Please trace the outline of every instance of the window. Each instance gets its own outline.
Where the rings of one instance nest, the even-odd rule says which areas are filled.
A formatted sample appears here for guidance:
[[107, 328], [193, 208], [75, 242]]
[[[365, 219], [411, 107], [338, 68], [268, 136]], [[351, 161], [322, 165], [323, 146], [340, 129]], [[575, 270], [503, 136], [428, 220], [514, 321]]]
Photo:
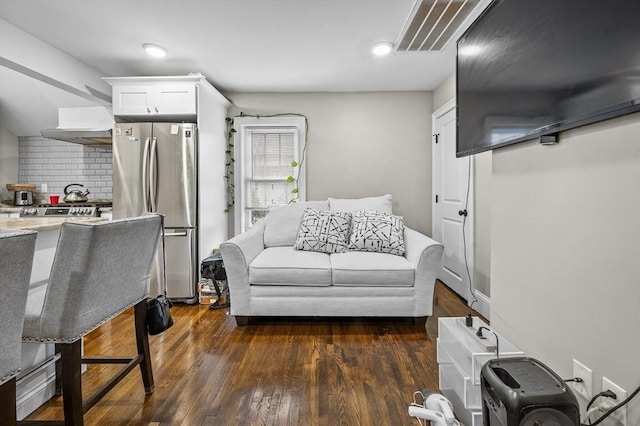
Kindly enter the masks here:
[[[236, 160], [235, 175], [236, 204], [235, 209], [235, 234], [243, 232], [268, 213], [269, 206], [284, 205], [296, 199], [301, 201], [305, 199], [304, 172], [302, 168], [292, 166], [293, 161], [300, 164], [304, 146], [305, 122], [303, 117], [286, 116], [269, 118], [238, 117], [233, 121], [236, 130], [235, 143], [235, 156]], [[289, 176], [297, 177], [297, 182], [288, 181]], [[296, 187], [298, 194], [292, 192]]]

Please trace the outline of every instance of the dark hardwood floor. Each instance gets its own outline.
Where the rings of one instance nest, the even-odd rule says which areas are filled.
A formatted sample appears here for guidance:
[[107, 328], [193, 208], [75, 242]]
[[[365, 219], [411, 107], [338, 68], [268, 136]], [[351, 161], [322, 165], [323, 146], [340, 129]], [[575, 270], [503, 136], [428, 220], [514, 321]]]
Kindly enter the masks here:
[[[417, 421], [406, 413], [414, 391], [438, 386], [438, 369], [436, 361], [437, 317], [464, 316], [467, 311], [465, 302], [439, 282], [436, 287], [434, 314], [426, 323], [426, 332], [405, 319], [364, 319], [288, 318], [260, 319], [245, 327], [238, 327], [226, 310], [210, 310], [205, 306], [176, 305], [172, 309], [175, 325], [164, 334], [150, 337], [156, 391], [146, 397], [139, 371], [133, 372], [84, 415], [86, 425], [416, 425]], [[92, 332], [85, 340], [85, 355], [127, 355], [135, 353], [132, 309]], [[107, 379], [115, 367], [91, 365], [83, 377], [84, 394], [88, 394]], [[42, 420], [61, 417], [62, 398], [55, 397], [28, 418]]]

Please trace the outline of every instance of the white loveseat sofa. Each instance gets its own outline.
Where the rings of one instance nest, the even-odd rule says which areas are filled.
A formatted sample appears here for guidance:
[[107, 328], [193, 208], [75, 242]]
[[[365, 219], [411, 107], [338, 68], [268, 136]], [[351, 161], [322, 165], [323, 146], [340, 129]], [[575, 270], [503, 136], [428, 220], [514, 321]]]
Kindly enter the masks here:
[[416, 231], [404, 226], [404, 240], [405, 252], [403, 256], [374, 252], [352, 251], [331, 254], [293, 249], [305, 208], [354, 212], [363, 209], [385, 210], [391, 214], [391, 195], [351, 200], [343, 199], [304, 202], [272, 208], [266, 218], [260, 220], [247, 231], [221, 244], [220, 248], [226, 270], [231, 301], [230, 310], [238, 325], [247, 325], [251, 317], [263, 316], [392, 317], [412, 317], [417, 325], [423, 325], [432, 313], [435, 280], [442, 263], [443, 245]]

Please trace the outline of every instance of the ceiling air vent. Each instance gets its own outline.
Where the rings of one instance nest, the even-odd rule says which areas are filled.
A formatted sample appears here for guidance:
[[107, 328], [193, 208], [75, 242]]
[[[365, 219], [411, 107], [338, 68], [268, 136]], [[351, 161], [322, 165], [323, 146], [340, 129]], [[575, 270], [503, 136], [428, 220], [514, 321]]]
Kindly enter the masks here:
[[415, 7], [413, 18], [405, 26], [401, 41], [398, 45], [396, 51], [436, 51], [441, 50], [450, 38], [477, 4], [480, 0], [418, 0]]

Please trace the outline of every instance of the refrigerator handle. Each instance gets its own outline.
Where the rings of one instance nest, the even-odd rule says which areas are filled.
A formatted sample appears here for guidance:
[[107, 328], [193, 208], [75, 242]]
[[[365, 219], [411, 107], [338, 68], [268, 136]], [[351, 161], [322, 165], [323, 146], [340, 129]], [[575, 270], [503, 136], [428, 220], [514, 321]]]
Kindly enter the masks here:
[[151, 145], [150, 166], [149, 182], [150, 204], [150, 212], [156, 212], [157, 208], [157, 184], [158, 180], [157, 176], [158, 172], [157, 145], [157, 138], [153, 136]]
[[188, 235], [187, 231], [183, 231], [181, 232], [165, 232], [164, 235], [166, 237], [185, 237]]
[[145, 212], [150, 212], [149, 205], [149, 157], [150, 139], [151, 138], [147, 137], [144, 142], [144, 146], [142, 162], [142, 183], [143, 187], [142, 189], [143, 203]]

